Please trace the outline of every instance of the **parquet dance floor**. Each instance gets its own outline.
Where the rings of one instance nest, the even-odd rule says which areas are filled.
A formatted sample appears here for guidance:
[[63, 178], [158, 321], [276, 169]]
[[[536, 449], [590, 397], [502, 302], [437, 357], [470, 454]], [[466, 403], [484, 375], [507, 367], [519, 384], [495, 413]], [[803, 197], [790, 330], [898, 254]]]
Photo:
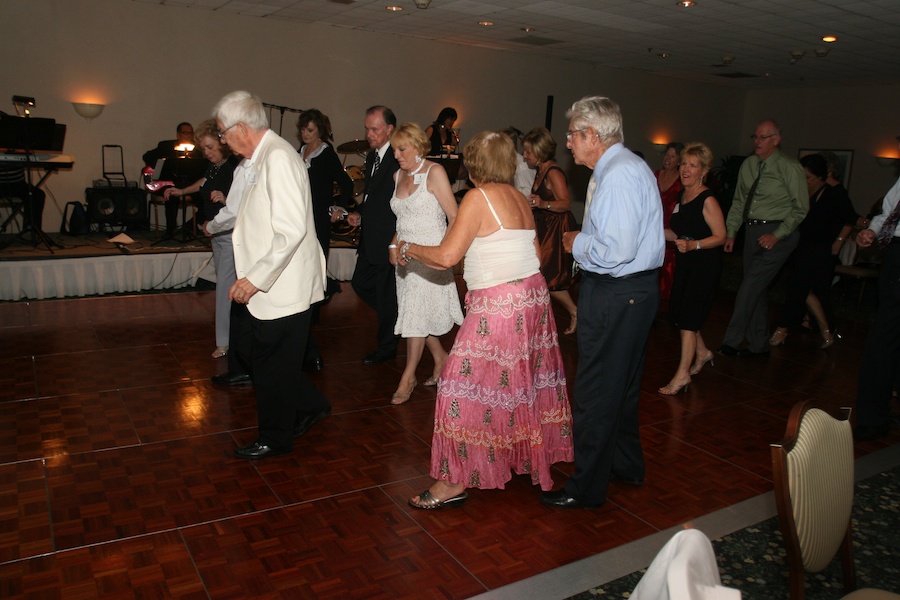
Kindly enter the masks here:
[[[834, 407], [854, 404], [858, 365], [866, 327], [847, 322], [842, 340], [825, 352], [814, 334], [794, 334], [767, 359], [717, 359], [696, 378], [688, 393], [668, 399], [655, 392], [674, 372], [679, 353], [679, 335], [661, 315], [652, 330], [641, 407], [642, 437], [648, 465], [646, 483], [639, 488], [613, 483], [607, 504], [596, 510], [555, 510], [539, 504], [539, 490], [518, 476], [505, 491], [474, 491], [462, 508], [425, 512], [407, 508], [406, 499], [427, 487], [435, 388], [418, 387], [407, 405], [389, 405], [406, 356], [387, 364], [365, 366], [359, 361], [374, 341], [374, 316], [345, 283], [313, 328], [327, 367], [311, 376], [333, 404], [334, 412], [297, 442], [293, 454], [253, 463], [231, 457], [235, 448], [255, 440], [255, 400], [252, 387], [219, 390], [208, 378], [226, 369], [225, 361], [210, 358], [214, 337], [212, 291], [0, 304], [0, 598], [467, 598], [545, 572], [772, 490], [768, 443], [781, 439], [790, 407], [801, 398], [815, 397]], [[723, 292], [703, 335], [717, 347], [733, 305], [733, 294]], [[578, 355], [573, 336], [560, 336], [571, 389]], [[900, 442], [896, 429], [888, 440], [856, 445], [860, 455]], [[431, 373], [430, 358], [419, 367], [420, 382]], [[558, 464], [559, 484], [572, 465]], [[449, 350], [453, 332], [443, 340]]]

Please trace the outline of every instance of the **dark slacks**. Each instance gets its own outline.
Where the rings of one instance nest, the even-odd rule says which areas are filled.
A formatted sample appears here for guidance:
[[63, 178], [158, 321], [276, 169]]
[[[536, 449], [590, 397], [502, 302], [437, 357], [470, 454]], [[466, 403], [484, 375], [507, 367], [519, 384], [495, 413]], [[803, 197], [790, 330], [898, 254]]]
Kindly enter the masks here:
[[644, 476], [644, 462], [639, 433], [638, 407], [647, 339], [659, 305], [658, 270], [650, 270], [626, 278], [614, 279], [585, 272], [579, 295], [579, 327], [577, 335], [579, 358], [574, 393], [573, 413], [575, 472], [565, 487], [568, 494], [586, 505], [599, 505], [605, 501], [610, 474], [632, 480], [642, 480]]
[[384, 264], [373, 264], [368, 261], [364, 248], [360, 247], [355, 268], [351, 282], [353, 290], [362, 300], [376, 311], [377, 319], [377, 346], [375, 352], [382, 355], [388, 355], [396, 353], [398, 344], [398, 337], [394, 333], [394, 329], [398, 315], [395, 269], [390, 263]]
[[237, 349], [229, 347], [229, 356], [235, 355], [235, 359], [241, 368], [238, 372], [249, 373], [252, 378], [257, 404], [259, 434], [258, 441], [273, 448], [288, 451], [292, 448], [294, 427], [298, 419], [310, 414], [317, 414], [328, 409], [329, 403], [303, 372], [302, 367], [310, 324], [310, 310], [274, 320], [261, 320], [252, 316], [245, 305], [233, 303], [231, 326], [231, 339], [238, 342]]
[[857, 424], [861, 426], [882, 427], [890, 424], [890, 405], [895, 374], [900, 360], [900, 241], [895, 241], [886, 248], [878, 279], [879, 293], [879, 305], [866, 340], [860, 365], [857, 401]]
[[772, 233], [779, 225], [774, 223], [758, 225], [746, 225], [743, 256], [744, 275], [736, 297], [734, 310], [722, 343], [738, 349], [745, 338], [752, 352], [763, 352], [768, 350], [769, 325], [768, 320], [768, 290], [779, 271], [798, 244], [799, 234], [795, 231], [768, 250], [762, 248], [755, 242], [762, 234]]

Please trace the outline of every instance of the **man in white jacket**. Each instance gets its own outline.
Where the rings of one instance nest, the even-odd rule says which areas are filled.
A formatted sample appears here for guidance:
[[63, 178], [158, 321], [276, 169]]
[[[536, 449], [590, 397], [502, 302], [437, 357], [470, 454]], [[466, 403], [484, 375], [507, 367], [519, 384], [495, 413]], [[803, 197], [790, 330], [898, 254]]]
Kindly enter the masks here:
[[234, 451], [237, 458], [258, 459], [291, 452], [294, 438], [304, 433], [315, 423], [330, 414], [331, 408], [328, 402], [303, 373], [301, 367], [310, 325], [310, 306], [323, 299], [326, 279], [325, 259], [316, 236], [307, 171], [298, 154], [291, 145], [268, 128], [266, 114], [260, 99], [243, 90], [223, 96], [213, 111], [220, 133], [220, 139], [245, 159], [234, 174], [241, 199], [233, 234], [233, 243], [237, 280], [230, 290], [230, 299], [241, 306], [233, 314], [232, 327], [241, 340], [237, 357], [251, 377], [256, 392], [259, 434], [256, 442]]

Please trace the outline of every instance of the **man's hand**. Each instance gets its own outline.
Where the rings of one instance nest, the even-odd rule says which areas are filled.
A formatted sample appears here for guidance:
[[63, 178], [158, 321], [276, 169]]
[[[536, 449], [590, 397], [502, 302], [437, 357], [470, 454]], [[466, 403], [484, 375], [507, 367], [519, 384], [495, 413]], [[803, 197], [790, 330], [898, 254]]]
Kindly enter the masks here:
[[563, 249], [568, 253], [572, 253], [574, 241], [577, 236], [580, 232], [576, 231], [572, 231], [563, 233]]
[[774, 234], [768, 233], [769, 234], [764, 234], [757, 238], [757, 242], [759, 246], [766, 250], [770, 250], [777, 244], [779, 240]]
[[258, 290], [247, 278], [241, 278], [236, 281], [229, 290], [229, 300], [237, 302], [241, 304], [248, 304], [250, 299]]
[[734, 245], [734, 238], [732, 237], [727, 237], [725, 240], [723, 247], [724, 252], [728, 252], [729, 253], [733, 251]]

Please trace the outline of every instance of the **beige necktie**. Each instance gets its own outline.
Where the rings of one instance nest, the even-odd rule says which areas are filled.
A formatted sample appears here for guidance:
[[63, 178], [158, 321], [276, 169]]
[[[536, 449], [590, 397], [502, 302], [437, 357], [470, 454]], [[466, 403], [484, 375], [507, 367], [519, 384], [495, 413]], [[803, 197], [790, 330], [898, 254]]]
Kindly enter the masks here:
[[591, 179], [588, 186], [586, 194], [585, 207], [584, 216], [583, 221], [587, 221], [590, 207], [596, 187], [596, 181], [592, 175]]

